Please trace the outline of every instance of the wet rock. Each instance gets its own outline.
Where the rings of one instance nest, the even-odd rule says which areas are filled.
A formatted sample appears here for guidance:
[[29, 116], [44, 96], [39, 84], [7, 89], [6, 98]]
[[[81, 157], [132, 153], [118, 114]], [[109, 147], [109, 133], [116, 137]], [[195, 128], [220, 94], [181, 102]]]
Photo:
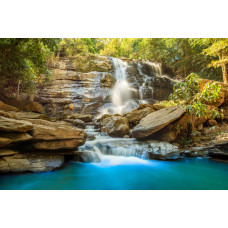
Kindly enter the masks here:
[[74, 155], [73, 160], [75, 161], [89, 163], [100, 163], [101, 161], [101, 159], [97, 153], [92, 151], [77, 151], [73, 153], [75, 154]]
[[113, 87], [116, 81], [115, 77], [111, 74], [108, 73], [104, 74], [101, 78], [100, 83], [101, 81], [101, 86], [104, 87], [109, 87], [109, 88]]
[[94, 135], [87, 133], [87, 140], [92, 140], [96, 139], [95, 135]]
[[187, 157], [201, 157], [208, 156], [208, 149], [204, 147], [196, 147], [194, 148], [195, 147], [191, 148], [188, 150], [184, 150], [186, 151], [181, 152], [181, 155]]
[[83, 120], [77, 119], [76, 120], [72, 120], [71, 122], [73, 126], [74, 125], [76, 127], [80, 128], [85, 129], [86, 125], [86, 124]]
[[6, 104], [1, 101], [0, 102], [0, 110], [7, 111], [13, 111], [18, 112], [21, 111], [17, 108]]
[[123, 137], [124, 135], [128, 135], [129, 131], [129, 125], [128, 120], [124, 117], [115, 115], [101, 120], [101, 131], [106, 133], [113, 137]]
[[185, 113], [185, 107], [181, 106], [171, 106], [173, 107], [166, 108], [152, 113], [143, 118], [137, 126], [133, 128], [132, 133], [133, 137], [136, 138], [145, 138], [149, 136], [163, 128], [170, 123], [174, 121], [180, 117]]
[[5, 146], [11, 143], [13, 141], [11, 139], [0, 137], [0, 148]]
[[228, 149], [227, 145], [225, 146], [220, 146], [216, 148], [211, 149], [208, 154], [209, 154], [210, 157], [214, 158], [218, 158], [226, 160], [228, 160], [228, 152], [227, 148]]
[[169, 143], [164, 142], [160, 142], [158, 143], [154, 143], [154, 147], [153, 147], [151, 152], [149, 152], [149, 157], [150, 159], [163, 160], [173, 160], [180, 159], [180, 150], [179, 152], [178, 147]]
[[64, 163], [64, 156], [59, 154], [54, 154], [50, 155], [44, 154], [27, 153], [25, 154], [16, 154], [12, 156], [10, 156], [0, 157], [0, 172], [4, 173], [15, 172], [43, 172], [53, 170], [61, 167]]
[[0, 131], [9, 132], [26, 132], [32, 129], [32, 124], [30, 122], [22, 120], [17, 120], [9, 118], [3, 117], [0, 116]]
[[9, 139], [14, 143], [18, 143], [28, 141], [33, 139], [33, 137], [27, 133], [23, 133], [11, 132], [0, 132], [0, 137], [4, 137]]
[[42, 105], [37, 102], [33, 102], [29, 104], [25, 107], [25, 111], [28, 111], [40, 113], [44, 112], [44, 109]]

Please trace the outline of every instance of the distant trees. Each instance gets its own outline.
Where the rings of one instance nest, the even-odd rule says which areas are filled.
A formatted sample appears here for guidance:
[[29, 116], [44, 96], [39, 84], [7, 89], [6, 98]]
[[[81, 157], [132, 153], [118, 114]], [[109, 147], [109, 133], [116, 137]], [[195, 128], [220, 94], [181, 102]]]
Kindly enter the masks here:
[[39, 76], [47, 71], [46, 64], [46, 58], [52, 55], [57, 46], [56, 46], [60, 39], [45, 39], [25, 38], [21, 39], [17, 38], [1, 38], [0, 41], [0, 88], [1, 94], [10, 94], [13, 89], [17, 88], [18, 93], [20, 90], [20, 84], [24, 90], [30, 90], [34, 89], [35, 85], [35, 81]]
[[58, 56], [58, 57], [82, 55], [86, 56], [92, 54], [98, 54], [116, 57], [125, 57], [129, 58], [149, 60], [162, 63], [173, 72], [174, 75], [186, 78], [190, 73], [195, 72], [201, 77], [216, 80], [222, 80], [226, 83], [228, 82], [226, 65], [228, 62], [227, 52], [228, 48], [228, 38], [78, 38], [48, 39], [22, 38], [24, 39], [11, 38], [0, 39], [0, 91], [9, 92], [11, 88], [17, 88], [20, 92], [20, 88], [30, 90], [35, 87], [35, 80], [42, 74], [47, 72], [46, 64], [48, 59]]

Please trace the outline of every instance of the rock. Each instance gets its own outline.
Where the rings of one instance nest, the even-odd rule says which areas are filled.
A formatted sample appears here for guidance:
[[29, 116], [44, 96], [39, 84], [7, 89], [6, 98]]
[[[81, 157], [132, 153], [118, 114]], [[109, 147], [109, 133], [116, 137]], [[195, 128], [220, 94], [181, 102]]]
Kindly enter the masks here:
[[130, 138], [129, 135], [124, 135], [123, 138]]
[[160, 130], [156, 132], [152, 135], [149, 137], [152, 139], [161, 141], [166, 142], [173, 142], [175, 141], [177, 137], [177, 133], [175, 128], [174, 125], [170, 124]]
[[26, 132], [32, 129], [33, 126], [32, 125], [30, 122], [22, 120], [17, 120], [9, 118], [3, 117], [0, 116], [0, 131], [9, 132]]
[[125, 117], [119, 116], [114, 116], [116, 115], [109, 117], [102, 120], [101, 121], [101, 131], [106, 133], [113, 137], [123, 137], [124, 135], [128, 135], [129, 131], [129, 126], [128, 121]]
[[133, 111], [128, 113], [125, 115], [123, 116], [126, 117], [129, 123], [134, 123], [139, 121], [146, 116], [151, 113], [154, 112], [154, 111], [155, 110], [150, 107], [146, 107], [146, 108], [133, 110]]
[[102, 121], [103, 119], [113, 116], [110, 114], [106, 114], [102, 115], [99, 119], [98, 117], [97, 121]]
[[7, 149], [0, 149], [0, 157], [9, 156], [11, 156], [16, 154], [19, 152]]
[[173, 160], [180, 159], [180, 151], [179, 151], [177, 146], [168, 143], [162, 142], [156, 143], [154, 143], [152, 150], [153, 151], [148, 152], [149, 159], [164, 160]]
[[88, 163], [100, 163], [101, 161], [101, 159], [97, 153], [92, 151], [77, 151], [73, 153], [75, 154], [74, 155], [73, 160], [76, 161]]
[[16, 154], [12, 156], [8, 156], [2, 157], [0, 159], [0, 172], [4, 173], [13, 172], [43, 172], [53, 170], [61, 167], [64, 163], [64, 156], [60, 154], [53, 154], [51, 155], [39, 153], [27, 153], [23, 154]]
[[86, 138], [86, 132], [80, 129], [74, 128], [68, 125], [58, 125], [58, 122], [56, 122], [53, 126], [49, 126], [34, 124], [33, 127], [32, 135], [35, 141], [36, 140], [45, 140], [43, 141], [54, 140], [73, 139], [74, 139], [78, 140], [78, 144], [81, 145], [85, 142]]
[[138, 108], [136, 109], [138, 110], [142, 109], [149, 108], [153, 109], [153, 105], [148, 104], [144, 103], [145, 104], [140, 104]]
[[16, 112], [18, 113], [14, 113], [16, 114], [16, 118], [20, 120], [33, 119], [38, 119], [49, 120], [49, 117], [43, 114], [36, 113], [32, 112]]
[[112, 85], [114, 85], [116, 81], [115, 77], [111, 74], [109, 73], [105, 73], [107, 74], [103, 74], [103, 76], [101, 78], [100, 83], [101, 81], [101, 86], [104, 87], [108, 87], [110, 88], [114, 86]]
[[40, 113], [44, 112], [44, 109], [42, 105], [37, 102], [33, 102], [29, 104], [25, 107], [25, 111], [28, 111]]
[[227, 144], [226, 147], [221, 147], [221, 146], [217, 148], [210, 149], [208, 154], [209, 154], [210, 157], [215, 158], [219, 158], [223, 159], [228, 160], [228, 152], [227, 148], [228, 150]]
[[9, 111], [13, 111], [18, 112], [21, 111], [17, 108], [6, 104], [1, 101], [0, 102], [0, 110]]
[[[37, 101], [45, 107], [45, 111], [50, 115], [59, 117], [64, 116], [61, 114], [68, 114], [70, 104], [74, 104], [73, 111], [82, 114], [91, 114], [94, 116], [99, 114], [100, 107], [111, 101], [112, 86], [115, 82], [115, 78], [113, 72], [114, 63], [110, 58], [98, 55], [94, 56], [84, 56], [60, 58], [55, 60], [48, 64], [52, 79], [48, 85], [43, 85], [38, 91], [38, 97]], [[122, 59], [125, 61], [126, 69], [128, 76], [128, 81], [133, 89], [131, 93], [134, 102], [138, 103], [140, 98], [151, 104], [157, 101], [165, 100], [172, 92], [175, 81], [165, 77], [160, 76], [158, 67], [154, 66], [147, 62], [136, 60]]]
[[199, 124], [198, 126], [197, 124], [197, 129], [198, 131], [202, 131], [203, 129], [203, 124]]
[[143, 118], [137, 126], [133, 128], [132, 133], [133, 137], [136, 138], [145, 138], [149, 136], [163, 128], [170, 123], [174, 121], [180, 117], [184, 114], [186, 109], [182, 106], [180, 105], [178, 106], [174, 106], [162, 109], [158, 111], [152, 113]]
[[95, 135], [94, 135], [87, 133], [87, 140], [92, 140], [96, 139]]
[[66, 117], [68, 118], [66, 119], [77, 119], [81, 120], [85, 122], [92, 122], [92, 120], [93, 116], [91, 115], [81, 114], [75, 113]]
[[204, 128], [202, 131], [202, 132], [204, 135], [208, 135], [209, 133], [209, 129], [208, 128]]
[[74, 119], [76, 120], [72, 119], [66, 119], [67, 122], [69, 122], [74, 126], [80, 128], [85, 129], [86, 125], [87, 124], [83, 121], [79, 119]]
[[200, 148], [192, 148], [189, 150], [188, 150], [181, 152], [181, 155], [187, 157], [201, 157], [208, 156], [208, 149], [203, 147], [202, 148], [198, 147]]
[[208, 120], [208, 122], [210, 126], [214, 126], [218, 124], [216, 120], [215, 119], [212, 119]]
[[3, 116], [4, 117], [16, 119], [16, 115], [15, 115], [12, 113], [0, 110], [0, 116]]
[[3, 147], [4, 147], [12, 142], [12, 140], [7, 138], [0, 137], [0, 148]]
[[37, 150], [53, 150], [70, 149], [74, 149], [78, 147], [79, 146], [83, 145], [85, 141], [85, 139], [68, 139], [64, 140], [56, 140], [44, 141], [34, 142], [33, 145]]
[[33, 137], [27, 133], [23, 133], [11, 132], [0, 132], [0, 137], [4, 137], [9, 139], [14, 143], [18, 143], [31, 140], [33, 139]]
[[159, 110], [165, 108], [165, 106], [157, 104], [153, 104], [154, 111], [155, 110]]

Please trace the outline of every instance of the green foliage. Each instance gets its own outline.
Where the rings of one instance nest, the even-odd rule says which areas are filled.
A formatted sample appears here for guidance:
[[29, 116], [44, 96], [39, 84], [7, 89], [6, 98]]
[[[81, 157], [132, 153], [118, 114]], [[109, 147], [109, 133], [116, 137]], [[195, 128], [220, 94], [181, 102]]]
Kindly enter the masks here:
[[41, 39], [25, 38], [21, 39], [15, 38], [2, 38], [0, 41], [0, 78], [1, 82], [0, 87], [1, 91], [1, 95], [14, 91], [19, 81], [21, 81], [22, 89], [26, 91], [32, 91], [35, 87], [35, 80], [42, 74], [47, 73], [46, 63], [46, 59], [54, 50], [56, 46], [60, 39]]
[[221, 85], [218, 84], [214, 82], [213, 83], [209, 82], [205, 85], [203, 89], [200, 88], [201, 80], [197, 74], [193, 73], [192, 73], [188, 75], [184, 82], [180, 82], [174, 86], [173, 94], [170, 95], [170, 100], [171, 100], [176, 103], [179, 104], [184, 101], [185, 106], [187, 111], [189, 115], [194, 115], [198, 118], [202, 117], [203, 116], [207, 118], [211, 117], [214, 118], [219, 118], [223, 116], [222, 112], [217, 109], [218, 108], [209, 109], [207, 105], [207, 104], [211, 104], [219, 99], [221, 89]]

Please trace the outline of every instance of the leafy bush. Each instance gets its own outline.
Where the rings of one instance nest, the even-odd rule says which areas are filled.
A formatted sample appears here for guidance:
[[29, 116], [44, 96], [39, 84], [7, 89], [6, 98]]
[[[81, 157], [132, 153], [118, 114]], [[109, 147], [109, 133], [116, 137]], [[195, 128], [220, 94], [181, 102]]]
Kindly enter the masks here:
[[198, 75], [194, 73], [190, 73], [187, 77], [183, 82], [180, 82], [175, 85], [173, 90], [173, 94], [171, 94], [169, 99], [175, 103], [178, 104], [183, 103], [183, 99], [184, 101], [184, 105], [186, 105], [186, 109], [189, 115], [194, 115], [198, 118], [202, 117], [203, 116], [207, 118], [211, 117], [214, 118], [222, 118], [223, 116], [222, 111], [215, 107], [209, 109], [207, 105], [217, 101], [219, 98], [221, 90], [221, 85], [215, 82], [209, 82], [204, 86], [203, 90], [201, 90], [200, 85], [202, 81]]

